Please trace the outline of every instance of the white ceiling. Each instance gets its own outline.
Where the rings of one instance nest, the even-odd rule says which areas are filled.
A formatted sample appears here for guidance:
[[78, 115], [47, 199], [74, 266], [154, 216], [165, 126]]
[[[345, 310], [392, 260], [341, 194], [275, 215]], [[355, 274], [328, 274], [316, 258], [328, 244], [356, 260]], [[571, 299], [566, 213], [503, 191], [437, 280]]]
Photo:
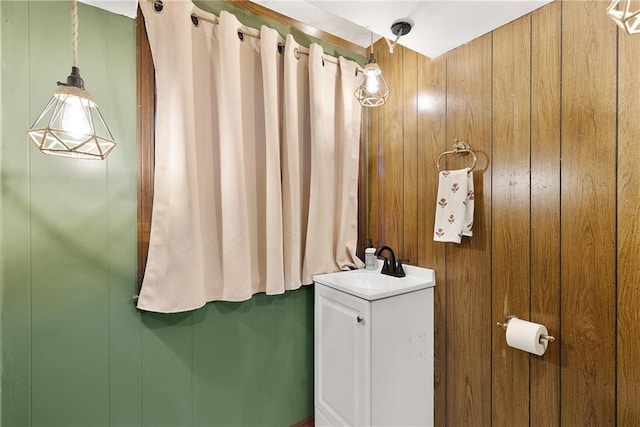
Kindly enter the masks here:
[[250, 0], [263, 6], [363, 47], [369, 47], [372, 31], [376, 40], [381, 36], [393, 41], [395, 38], [391, 31], [391, 25], [398, 20], [404, 20], [412, 23], [413, 27], [410, 33], [400, 38], [398, 43], [431, 58], [434, 58], [452, 49], [468, 42], [550, 2], [552, 0], [433, 0], [413, 1], [393, 0], [389, 1], [371, 0]]
[[137, 0], [78, 0], [82, 3], [88, 4], [111, 12], [122, 15], [130, 17], [135, 19], [137, 11]]
[[[265, 7], [365, 48], [370, 46], [372, 33], [374, 40], [384, 37], [390, 40], [396, 39], [391, 30], [391, 25], [398, 20], [409, 21], [413, 26], [410, 33], [401, 37], [398, 43], [424, 55], [433, 58], [470, 41], [542, 6], [552, 0], [429, 0], [415, 1], [393, 0], [250, 0]], [[117, 13], [135, 17], [137, 0], [79, 0], [92, 5]]]

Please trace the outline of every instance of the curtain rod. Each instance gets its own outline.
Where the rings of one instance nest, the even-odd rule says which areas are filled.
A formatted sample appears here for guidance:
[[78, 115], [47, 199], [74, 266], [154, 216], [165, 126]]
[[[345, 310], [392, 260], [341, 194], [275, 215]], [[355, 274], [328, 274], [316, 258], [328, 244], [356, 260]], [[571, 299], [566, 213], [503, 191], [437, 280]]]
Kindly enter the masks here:
[[[238, 31], [238, 34], [242, 41], [242, 34], [253, 38], [260, 39], [260, 30], [247, 27], [243, 25]], [[197, 26], [198, 20], [202, 20], [210, 23], [214, 25], [219, 25], [219, 18], [216, 16], [212, 19], [208, 17], [199, 15], [196, 13], [192, 13], [191, 18], [193, 23]], [[302, 46], [300, 46], [294, 49], [294, 54], [297, 60], [299, 59], [301, 54], [309, 56], [309, 49]], [[153, 3], [156, 12], [160, 12], [163, 8], [163, 0], [146, 0], [149, 2]], [[332, 56], [322, 55], [322, 59], [334, 64], [338, 64], [338, 59]], [[279, 52], [282, 53], [283, 51], [284, 44], [279, 42], [278, 47]], [[356, 70], [356, 74], [364, 69], [357, 65]]]

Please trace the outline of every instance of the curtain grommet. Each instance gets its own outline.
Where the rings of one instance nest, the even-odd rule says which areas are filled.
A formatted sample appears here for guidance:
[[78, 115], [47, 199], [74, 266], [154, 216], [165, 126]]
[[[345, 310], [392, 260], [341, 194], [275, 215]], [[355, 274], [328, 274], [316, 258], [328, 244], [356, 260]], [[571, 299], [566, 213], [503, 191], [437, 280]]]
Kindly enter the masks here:
[[244, 41], [244, 34], [240, 31], [238, 29], [237, 33], [238, 37], [241, 40], [239, 41]]
[[191, 15], [191, 20], [194, 26], [197, 27], [198, 27], [199, 23], [199, 21], [198, 17], [194, 14]]
[[155, 0], [153, 4], [153, 9], [154, 7], [155, 12], [160, 13], [163, 9], [164, 5], [162, 0]]

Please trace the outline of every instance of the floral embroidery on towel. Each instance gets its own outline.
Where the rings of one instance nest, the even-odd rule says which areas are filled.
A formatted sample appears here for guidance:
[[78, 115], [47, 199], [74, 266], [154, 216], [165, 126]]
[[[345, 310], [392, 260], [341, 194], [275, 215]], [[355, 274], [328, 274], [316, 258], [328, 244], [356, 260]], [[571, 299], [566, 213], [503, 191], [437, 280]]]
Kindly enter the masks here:
[[475, 197], [473, 185], [473, 176], [468, 167], [464, 169], [449, 171], [441, 171], [439, 175], [439, 180], [434, 230], [434, 240], [438, 241], [460, 243], [462, 236], [472, 236], [474, 201]]

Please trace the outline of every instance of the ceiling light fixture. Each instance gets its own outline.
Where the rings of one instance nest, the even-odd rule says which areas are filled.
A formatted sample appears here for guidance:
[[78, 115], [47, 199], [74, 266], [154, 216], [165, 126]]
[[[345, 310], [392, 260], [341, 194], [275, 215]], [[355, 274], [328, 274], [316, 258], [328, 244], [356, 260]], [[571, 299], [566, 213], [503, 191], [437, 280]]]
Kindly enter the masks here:
[[376, 62], [373, 50], [373, 36], [371, 33], [371, 52], [368, 61], [360, 75], [355, 93], [356, 97], [362, 106], [369, 107], [377, 107], [385, 104], [389, 94], [389, 90], [380, 68]]
[[412, 28], [412, 23], [402, 20], [394, 22], [391, 27], [391, 31], [397, 38], [392, 42], [386, 39], [389, 49], [389, 53], [393, 53], [395, 47], [399, 39], [410, 32]]
[[73, 61], [71, 73], [67, 78], [66, 83], [58, 82], [59, 87], [31, 127], [27, 132], [40, 151], [46, 154], [85, 159], [105, 159], [115, 146], [116, 143], [99, 110], [91, 94], [85, 90], [83, 80], [80, 76], [78, 65], [77, 42], [78, 31], [77, 0], [71, 0], [72, 42]]
[[[629, 34], [635, 34], [640, 33], [640, 9], [631, 12], [631, 6], [632, 0], [612, 0], [607, 9], [607, 14], [619, 27], [623, 29]], [[621, 9], [621, 3], [625, 4]]]

